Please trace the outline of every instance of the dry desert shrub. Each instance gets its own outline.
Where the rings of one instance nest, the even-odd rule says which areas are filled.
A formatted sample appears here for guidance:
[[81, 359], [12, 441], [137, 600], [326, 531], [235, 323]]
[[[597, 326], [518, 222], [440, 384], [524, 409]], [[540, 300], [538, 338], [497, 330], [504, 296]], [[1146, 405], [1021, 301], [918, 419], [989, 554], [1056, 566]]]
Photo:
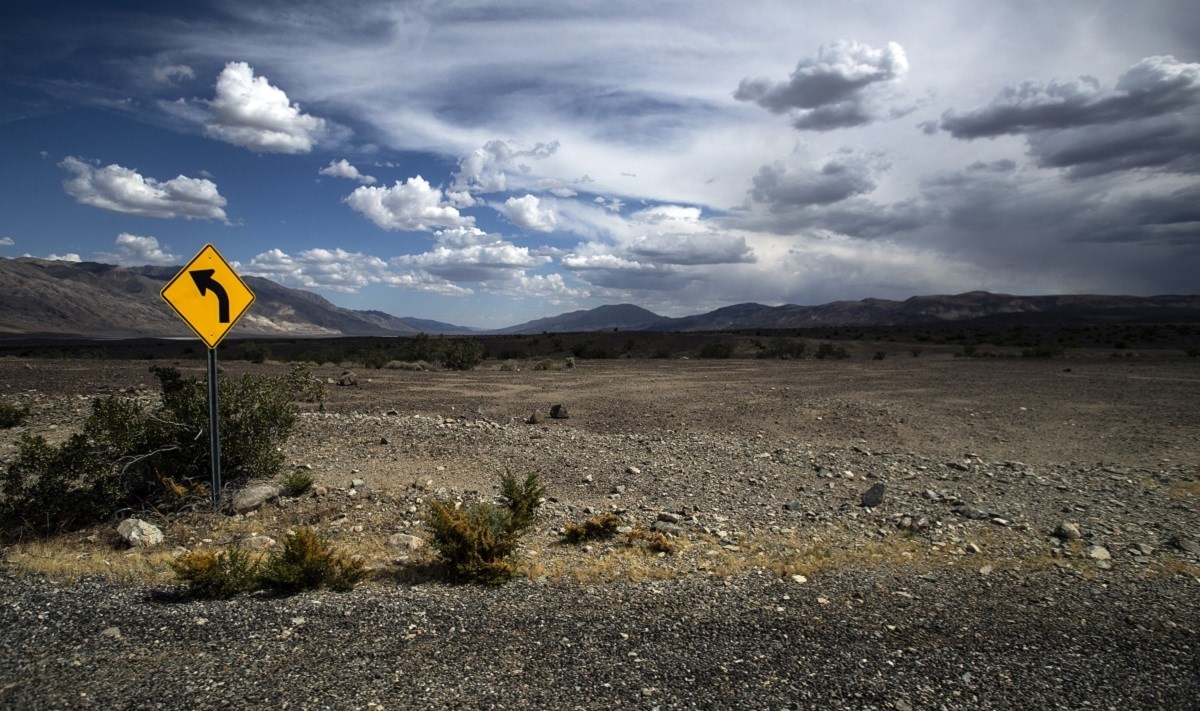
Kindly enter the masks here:
[[576, 544], [594, 540], [608, 540], [615, 537], [622, 522], [619, 517], [609, 512], [592, 517], [579, 524], [567, 524], [561, 537], [565, 543]]
[[304, 527], [287, 536], [282, 550], [272, 555], [263, 565], [258, 579], [262, 587], [280, 594], [288, 594], [324, 588], [340, 591], [349, 591], [367, 575], [368, 571], [361, 560], [344, 556], [333, 549], [327, 540], [308, 527]]
[[178, 580], [184, 584], [184, 594], [189, 597], [208, 599], [223, 599], [258, 588], [260, 563], [257, 558], [246, 551], [236, 548], [232, 548], [224, 551], [196, 550], [182, 555], [170, 564]]

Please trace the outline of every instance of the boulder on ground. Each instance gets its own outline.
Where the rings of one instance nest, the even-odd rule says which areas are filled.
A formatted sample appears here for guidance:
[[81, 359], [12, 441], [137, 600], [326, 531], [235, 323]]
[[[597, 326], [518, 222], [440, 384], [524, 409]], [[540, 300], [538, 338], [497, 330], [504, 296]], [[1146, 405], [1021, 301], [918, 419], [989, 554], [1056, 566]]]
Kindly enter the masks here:
[[163, 542], [163, 533], [157, 526], [136, 518], [130, 518], [121, 522], [118, 526], [118, 534], [133, 548], [145, 547], [151, 547]]
[[272, 484], [262, 484], [243, 488], [234, 495], [232, 502], [232, 508], [235, 513], [245, 513], [256, 510], [264, 504], [277, 498], [281, 495], [282, 491], [280, 487]]

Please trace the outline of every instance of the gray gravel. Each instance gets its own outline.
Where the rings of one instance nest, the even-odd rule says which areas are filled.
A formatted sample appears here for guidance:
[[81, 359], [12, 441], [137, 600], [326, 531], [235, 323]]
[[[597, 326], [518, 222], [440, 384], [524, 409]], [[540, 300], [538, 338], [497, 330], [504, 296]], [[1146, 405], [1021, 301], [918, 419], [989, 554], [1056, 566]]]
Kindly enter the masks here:
[[1200, 581], [1181, 578], [1148, 584], [1092, 579], [1057, 570], [1036, 576], [1001, 575], [980, 584], [978, 577], [949, 571], [920, 577], [896, 572], [832, 574], [802, 585], [764, 574], [735, 578], [725, 584], [694, 580], [596, 586], [540, 585], [525, 580], [502, 588], [376, 585], [347, 594], [317, 593], [281, 599], [253, 596], [222, 602], [182, 602], [163, 591], [88, 581], [64, 587], [0, 576], [0, 706], [7, 708], [505, 708], [1196, 708], [1200, 693], [1200, 612], [1195, 604]]

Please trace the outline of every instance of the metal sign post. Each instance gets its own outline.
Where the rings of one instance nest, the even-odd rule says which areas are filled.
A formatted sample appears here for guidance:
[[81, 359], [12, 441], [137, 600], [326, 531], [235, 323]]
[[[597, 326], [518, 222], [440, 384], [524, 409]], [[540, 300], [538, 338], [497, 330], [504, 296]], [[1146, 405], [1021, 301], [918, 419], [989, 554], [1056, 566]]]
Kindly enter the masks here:
[[208, 400], [209, 418], [212, 504], [215, 509], [219, 504], [221, 488], [220, 451], [220, 441], [218, 423], [218, 411], [217, 360], [215, 348], [209, 348], [208, 353]]
[[218, 424], [218, 379], [216, 349], [220, 342], [254, 301], [256, 297], [212, 245], [208, 244], [161, 290], [160, 295], [192, 330], [208, 346], [208, 395], [212, 497], [213, 507], [218, 506], [221, 492], [220, 443]]

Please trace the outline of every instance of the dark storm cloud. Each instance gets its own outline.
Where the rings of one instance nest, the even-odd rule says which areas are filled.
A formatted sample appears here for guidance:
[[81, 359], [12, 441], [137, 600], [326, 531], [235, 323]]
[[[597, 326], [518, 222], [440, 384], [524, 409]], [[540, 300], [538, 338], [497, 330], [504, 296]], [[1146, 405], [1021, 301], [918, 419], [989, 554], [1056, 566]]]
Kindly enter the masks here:
[[1114, 90], [1105, 91], [1094, 77], [1081, 77], [1077, 80], [1055, 80], [1045, 84], [1031, 80], [1006, 88], [987, 106], [963, 113], [950, 110], [943, 114], [941, 128], [956, 138], [968, 139], [1136, 120], [1160, 116], [1200, 105], [1200, 64], [1186, 64], [1167, 56], [1144, 58], [1120, 77]]
[[826, 205], [842, 201], [853, 196], [871, 192], [876, 186], [874, 157], [847, 153], [832, 158], [818, 170], [804, 169], [793, 169], [781, 162], [762, 166], [757, 175], [753, 177], [749, 196], [753, 201], [767, 205], [771, 211], [778, 212], [814, 205]]
[[903, 48], [894, 42], [881, 49], [853, 42], [843, 41], [821, 47], [816, 57], [802, 59], [786, 82], [763, 77], [742, 79], [733, 95], [736, 100], [752, 102], [776, 114], [790, 113], [794, 115], [793, 124], [797, 129], [823, 131], [867, 124], [882, 114], [874, 107], [870, 93], [872, 86], [897, 80], [907, 72], [908, 64]]
[[1156, 167], [1171, 172], [1200, 173], [1200, 108], [1165, 116], [1107, 126], [1092, 126], [1031, 134], [1028, 139], [1030, 152], [1042, 167], [1070, 168], [1069, 177], [1079, 178], [1132, 169]]
[[1182, 63], [1169, 56], [1142, 59], [1121, 76], [1112, 90], [1105, 90], [1096, 79], [1087, 76], [1073, 81], [1027, 82], [1006, 89], [985, 107], [961, 113], [951, 110], [944, 113], [939, 126], [956, 138], [968, 139], [1025, 133], [1031, 154], [1041, 167], [1067, 168], [1069, 177], [1079, 178], [1138, 168], [1155, 168], [1171, 172], [1196, 173], [1200, 168], [1200, 64]]
[[683, 265], [706, 265], [756, 262], [753, 251], [747, 244], [745, 238], [722, 235], [688, 235], [655, 235], [638, 239], [628, 249], [631, 254], [658, 264]]

